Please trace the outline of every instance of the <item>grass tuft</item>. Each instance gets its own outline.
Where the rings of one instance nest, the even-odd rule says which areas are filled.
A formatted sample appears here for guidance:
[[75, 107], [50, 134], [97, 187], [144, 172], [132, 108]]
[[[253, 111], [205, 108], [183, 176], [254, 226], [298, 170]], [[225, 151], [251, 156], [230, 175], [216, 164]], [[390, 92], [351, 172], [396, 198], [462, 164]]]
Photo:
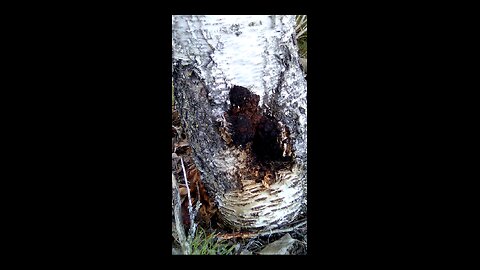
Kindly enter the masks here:
[[192, 242], [192, 255], [233, 255], [233, 251], [235, 247], [234, 245], [228, 245], [225, 241], [221, 241], [217, 239], [217, 233], [206, 234], [203, 228], [199, 227], [198, 226], [196, 234]]
[[300, 54], [300, 57], [305, 58], [307, 58], [307, 15], [296, 15], [296, 28], [295, 26], [297, 42]]

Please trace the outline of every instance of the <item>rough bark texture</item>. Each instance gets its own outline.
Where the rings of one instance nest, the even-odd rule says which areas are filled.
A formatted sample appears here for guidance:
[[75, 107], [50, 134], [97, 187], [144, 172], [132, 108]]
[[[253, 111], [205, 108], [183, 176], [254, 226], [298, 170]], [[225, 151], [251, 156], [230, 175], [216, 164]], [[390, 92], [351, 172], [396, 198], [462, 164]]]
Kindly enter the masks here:
[[173, 70], [176, 108], [179, 112], [206, 189], [218, 204], [220, 214], [225, 223], [236, 229], [273, 228], [292, 221], [304, 207], [306, 202], [307, 138], [307, 122], [306, 83], [299, 63], [294, 30], [294, 16], [172, 16]]

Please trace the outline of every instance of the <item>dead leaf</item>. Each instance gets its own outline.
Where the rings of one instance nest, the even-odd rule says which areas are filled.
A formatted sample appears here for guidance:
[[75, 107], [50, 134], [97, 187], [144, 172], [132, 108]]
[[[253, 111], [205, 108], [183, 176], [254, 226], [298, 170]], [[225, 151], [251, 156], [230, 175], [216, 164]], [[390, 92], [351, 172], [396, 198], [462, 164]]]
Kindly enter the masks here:
[[187, 188], [185, 187], [180, 187], [179, 190], [180, 196], [184, 196], [187, 195]]
[[191, 191], [194, 191], [196, 188], [196, 184], [200, 182], [200, 174], [199, 172], [195, 167], [188, 172], [188, 174], [187, 178], [190, 182], [190, 187]]
[[187, 141], [183, 140], [184, 141], [181, 141], [175, 144], [175, 147], [178, 148], [189, 146], [189, 143]]

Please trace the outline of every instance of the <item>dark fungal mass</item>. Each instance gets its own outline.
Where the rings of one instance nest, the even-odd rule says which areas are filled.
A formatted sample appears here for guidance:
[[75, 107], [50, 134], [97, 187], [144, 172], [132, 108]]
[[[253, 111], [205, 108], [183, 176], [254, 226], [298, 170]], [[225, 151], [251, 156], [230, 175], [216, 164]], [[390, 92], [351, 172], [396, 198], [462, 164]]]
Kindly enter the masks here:
[[279, 143], [281, 134], [281, 130], [277, 120], [270, 116], [264, 115], [258, 105], [260, 97], [244, 87], [238, 86], [234, 86], [230, 91], [229, 95], [230, 101], [230, 109], [228, 112], [228, 120], [231, 124], [232, 141], [233, 145], [238, 146], [245, 147], [248, 143], [252, 143], [252, 149], [255, 156], [258, 161], [286, 161], [290, 159], [289, 157], [285, 158], [282, 156], [283, 151]]
[[276, 122], [268, 117], [262, 117], [262, 118], [257, 127], [254, 139], [253, 146], [253, 150], [257, 157], [263, 160], [282, 160], [282, 150], [277, 140], [280, 135], [280, 130]]
[[232, 140], [235, 145], [245, 145], [253, 140], [255, 133], [255, 129], [253, 125], [254, 124], [246, 115], [242, 114], [237, 114], [239, 115], [232, 115], [231, 117], [231, 121], [233, 128], [233, 133]]

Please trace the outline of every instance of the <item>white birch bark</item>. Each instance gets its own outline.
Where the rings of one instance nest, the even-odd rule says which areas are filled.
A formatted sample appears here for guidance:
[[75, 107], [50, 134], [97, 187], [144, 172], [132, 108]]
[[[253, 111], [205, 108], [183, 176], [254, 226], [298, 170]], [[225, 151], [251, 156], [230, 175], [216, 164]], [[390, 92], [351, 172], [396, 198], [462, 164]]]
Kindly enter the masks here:
[[[197, 165], [200, 171], [207, 190], [217, 203], [221, 217], [231, 228], [246, 229], [273, 228], [293, 221], [300, 211], [305, 211], [306, 198], [307, 142], [307, 85], [301, 69], [295, 37], [295, 16], [250, 16], [172, 16], [173, 73], [176, 105], [189, 138]], [[223, 139], [218, 125], [225, 125], [224, 114], [230, 107], [229, 92], [234, 85], [245, 87], [261, 98], [258, 104], [264, 114], [272, 115], [282, 128], [282, 135], [288, 129], [291, 152], [285, 143], [279, 142], [284, 150], [283, 156], [292, 156], [292, 166], [286, 169], [278, 168], [275, 172], [276, 180], [272, 185], [264, 184], [253, 176], [249, 163], [251, 151], [235, 146], [228, 146]]]

